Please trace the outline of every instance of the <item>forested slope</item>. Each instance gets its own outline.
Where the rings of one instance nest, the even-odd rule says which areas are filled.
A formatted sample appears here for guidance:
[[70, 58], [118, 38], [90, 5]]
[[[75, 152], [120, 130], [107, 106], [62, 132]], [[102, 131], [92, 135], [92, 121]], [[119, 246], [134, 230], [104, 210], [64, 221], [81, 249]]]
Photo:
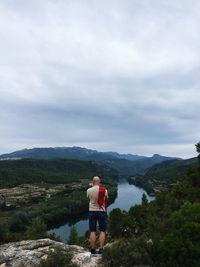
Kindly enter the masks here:
[[[130, 208], [129, 212], [123, 212], [119, 209], [116, 209], [111, 212], [109, 220], [109, 237], [112, 244], [105, 249], [103, 255], [105, 266], [120, 267], [118, 266], [131, 267], [135, 265], [148, 265], [154, 267], [199, 267], [200, 259], [200, 169], [200, 156], [198, 156], [199, 160], [198, 167], [192, 171], [172, 188], [168, 190], [158, 193], [154, 202], [148, 203], [144, 194], [141, 205], [136, 205]], [[198, 143], [197, 148], [198, 153], [200, 153], [200, 143]]]
[[24, 183], [62, 183], [67, 183], [80, 180], [78, 179], [91, 179], [94, 175], [98, 175], [104, 179], [110, 179], [117, 178], [118, 174], [116, 170], [104, 165], [100, 165], [94, 162], [90, 161], [86, 161], [65, 159], [52, 159], [48, 160], [44, 159], [22, 159], [20, 160], [6, 160], [0, 161], [0, 187], [9, 187]]
[[143, 174], [137, 174], [129, 177], [129, 182], [138, 186], [142, 187], [149, 193], [153, 193], [154, 191], [161, 190], [168, 188], [173, 185], [180, 179], [184, 176], [191, 170], [197, 166], [197, 158], [190, 158], [192, 159], [182, 160], [170, 160], [162, 162], [158, 164], [156, 164], [150, 168]]
[[120, 154], [116, 152], [100, 152], [96, 150], [89, 149], [80, 147], [51, 147], [47, 148], [39, 148], [25, 149], [6, 154], [0, 155], [0, 159], [17, 159], [21, 158], [44, 159], [53, 159], [58, 158], [69, 159], [90, 161], [94, 161], [99, 164], [108, 166], [117, 170], [119, 174], [123, 176], [130, 175], [138, 173], [142, 173], [149, 168], [155, 164], [168, 160], [173, 159], [172, 157], [168, 157], [156, 154], [151, 157], [142, 156], [130, 154]]
[[[21, 231], [21, 225], [27, 225], [23, 222], [24, 218], [28, 218], [24, 221], [30, 220], [38, 216], [43, 219], [45, 223], [49, 226], [56, 223], [60, 224], [64, 221], [75, 219], [83, 215], [87, 214], [88, 208], [88, 201], [86, 197], [86, 190], [90, 187], [89, 183], [91, 182], [93, 176], [98, 175], [109, 190], [110, 204], [117, 195], [117, 185], [115, 180], [118, 176], [117, 171], [107, 166], [101, 165], [91, 161], [87, 161], [63, 159], [53, 159], [49, 160], [41, 159], [22, 159], [20, 160], [0, 160], [0, 226], [8, 225], [10, 230]], [[15, 226], [19, 224], [20, 226]]]

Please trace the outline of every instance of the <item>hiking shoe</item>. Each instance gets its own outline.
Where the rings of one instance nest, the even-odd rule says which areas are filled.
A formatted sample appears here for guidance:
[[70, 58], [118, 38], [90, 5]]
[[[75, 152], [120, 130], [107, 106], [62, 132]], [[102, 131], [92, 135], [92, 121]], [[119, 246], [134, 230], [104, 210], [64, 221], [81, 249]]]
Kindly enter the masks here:
[[98, 250], [98, 254], [102, 254], [103, 252], [103, 248], [101, 248]]
[[97, 254], [95, 249], [91, 249], [91, 255], [96, 255]]

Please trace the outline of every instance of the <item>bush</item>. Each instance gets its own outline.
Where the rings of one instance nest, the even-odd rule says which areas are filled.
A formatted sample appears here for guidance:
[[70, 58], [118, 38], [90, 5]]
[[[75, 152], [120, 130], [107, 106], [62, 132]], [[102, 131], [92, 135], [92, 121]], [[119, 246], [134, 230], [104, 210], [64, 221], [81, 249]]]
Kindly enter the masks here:
[[72, 253], [69, 251], [67, 251], [65, 252], [60, 249], [60, 247], [55, 247], [54, 250], [49, 252], [47, 260], [42, 260], [39, 266], [40, 267], [78, 267], [78, 265], [74, 263], [72, 263]]
[[200, 236], [200, 203], [185, 203], [179, 211], [173, 213], [170, 219], [170, 231], [165, 235], [164, 239], [159, 242], [155, 244], [154, 253], [154, 261], [157, 265], [155, 266], [170, 267], [177, 266], [186, 267], [190, 266], [195, 267], [199, 267], [200, 255], [200, 242], [199, 244]]
[[71, 229], [68, 241], [69, 246], [70, 245], [79, 245], [79, 238], [77, 230], [75, 226], [74, 225]]
[[121, 266], [126, 267], [133, 267], [134, 265], [138, 265], [142, 264], [146, 265], [152, 263], [148, 254], [148, 250], [149, 250], [151, 245], [149, 245], [147, 239], [143, 237], [137, 239], [133, 237], [130, 239], [122, 239], [118, 241], [117, 241], [110, 246], [111, 247], [107, 246], [104, 248], [103, 256], [103, 260], [105, 267], [117, 267]]
[[109, 226], [109, 233], [111, 237], [115, 237], [117, 238], [121, 236], [122, 236], [123, 226], [123, 215], [122, 211], [118, 208], [114, 209], [110, 212], [109, 221], [108, 220]]
[[43, 238], [47, 236], [46, 230], [46, 226], [44, 222], [41, 218], [38, 217], [32, 221], [31, 225], [28, 226], [26, 231], [25, 234], [27, 239], [38, 239]]
[[10, 233], [9, 229], [8, 229], [5, 227], [0, 226], [0, 244], [7, 243], [5, 242], [10, 242], [11, 237], [11, 233]]
[[16, 212], [11, 218], [9, 222], [9, 227], [10, 231], [15, 232], [23, 232], [26, 228], [26, 227], [30, 222], [30, 218], [27, 213], [23, 212]]

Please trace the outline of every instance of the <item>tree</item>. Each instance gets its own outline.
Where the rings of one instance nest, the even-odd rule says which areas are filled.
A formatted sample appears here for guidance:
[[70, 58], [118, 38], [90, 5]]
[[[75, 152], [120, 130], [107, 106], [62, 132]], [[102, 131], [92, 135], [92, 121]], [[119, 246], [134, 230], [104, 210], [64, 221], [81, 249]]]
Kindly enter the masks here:
[[109, 233], [111, 236], [112, 237], [118, 237], [122, 236], [123, 230], [124, 215], [120, 209], [119, 208], [115, 208], [117, 209], [113, 209], [110, 213], [109, 220]]
[[197, 267], [199, 266], [199, 258], [200, 246], [199, 242], [200, 238], [200, 203], [194, 203], [186, 202], [177, 212], [173, 212], [168, 223], [170, 227], [170, 231], [168, 231], [162, 240], [155, 245], [155, 251], [154, 251], [156, 266], [160, 266], [167, 267], [175, 266], [188, 267], [188, 266]]
[[199, 142], [195, 145], [196, 147], [196, 149], [199, 154], [200, 154], [200, 142]]
[[31, 225], [28, 226], [25, 235], [26, 233], [26, 237], [30, 239], [35, 239], [42, 238], [46, 237], [47, 233], [46, 235], [46, 226], [44, 222], [41, 218], [38, 217], [32, 221]]
[[28, 214], [24, 212], [21, 211], [19, 212], [14, 213], [14, 214], [11, 218], [9, 222], [9, 230], [13, 232], [23, 232], [28, 224], [30, 223], [30, 218]]
[[200, 143], [199, 141], [196, 145], [196, 151], [199, 153], [198, 158], [198, 171], [200, 176]]
[[78, 245], [79, 243], [79, 238], [77, 230], [75, 226], [74, 225], [71, 229], [68, 241], [69, 246], [70, 245]]
[[142, 204], [143, 206], [147, 206], [148, 202], [148, 201], [147, 197], [145, 193], [143, 193], [142, 198]]

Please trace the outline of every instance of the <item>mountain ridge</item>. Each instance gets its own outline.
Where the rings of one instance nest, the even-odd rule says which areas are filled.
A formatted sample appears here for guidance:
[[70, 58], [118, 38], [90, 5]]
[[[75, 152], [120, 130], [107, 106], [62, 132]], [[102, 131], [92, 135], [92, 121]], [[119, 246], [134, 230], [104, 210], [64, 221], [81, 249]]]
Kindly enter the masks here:
[[168, 157], [157, 154], [155, 154], [151, 157], [129, 154], [122, 154], [115, 152], [110, 151], [108, 152], [98, 152], [100, 151], [84, 148], [75, 146], [73, 147], [58, 147], [38, 148], [24, 149], [0, 155], [0, 160], [5, 160], [23, 158], [51, 159], [56, 158], [62, 158], [80, 160], [94, 161], [100, 164], [104, 164], [116, 169], [120, 174], [125, 176], [143, 172], [155, 164], [164, 161], [168, 160], [175, 159], [174, 157]]
[[139, 159], [146, 158], [146, 156], [134, 155], [129, 153], [127, 154], [119, 154], [121, 153], [111, 151], [101, 152], [97, 150], [85, 148], [83, 147], [74, 146], [70, 147], [40, 147], [26, 148], [9, 153], [4, 153], [0, 155], [0, 159], [7, 158], [18, 157], [20, 156], [25, 157], [29, 154], [36, 155], [37, 157], [37, 153], [48, 152], [49, 154], [45, 157], [54, 157], [56, 153], [60, 152], [59, 157], [65, 157], [69, 156], [69, 154], [77, 153], [77, 152], [81, 153], [79, 157], [79, 158], [86, 157], [89, 155], [102, 154], [106, 155], [110, 157], [118, 158], [122, 158], [130, 160], [134, 160]]

